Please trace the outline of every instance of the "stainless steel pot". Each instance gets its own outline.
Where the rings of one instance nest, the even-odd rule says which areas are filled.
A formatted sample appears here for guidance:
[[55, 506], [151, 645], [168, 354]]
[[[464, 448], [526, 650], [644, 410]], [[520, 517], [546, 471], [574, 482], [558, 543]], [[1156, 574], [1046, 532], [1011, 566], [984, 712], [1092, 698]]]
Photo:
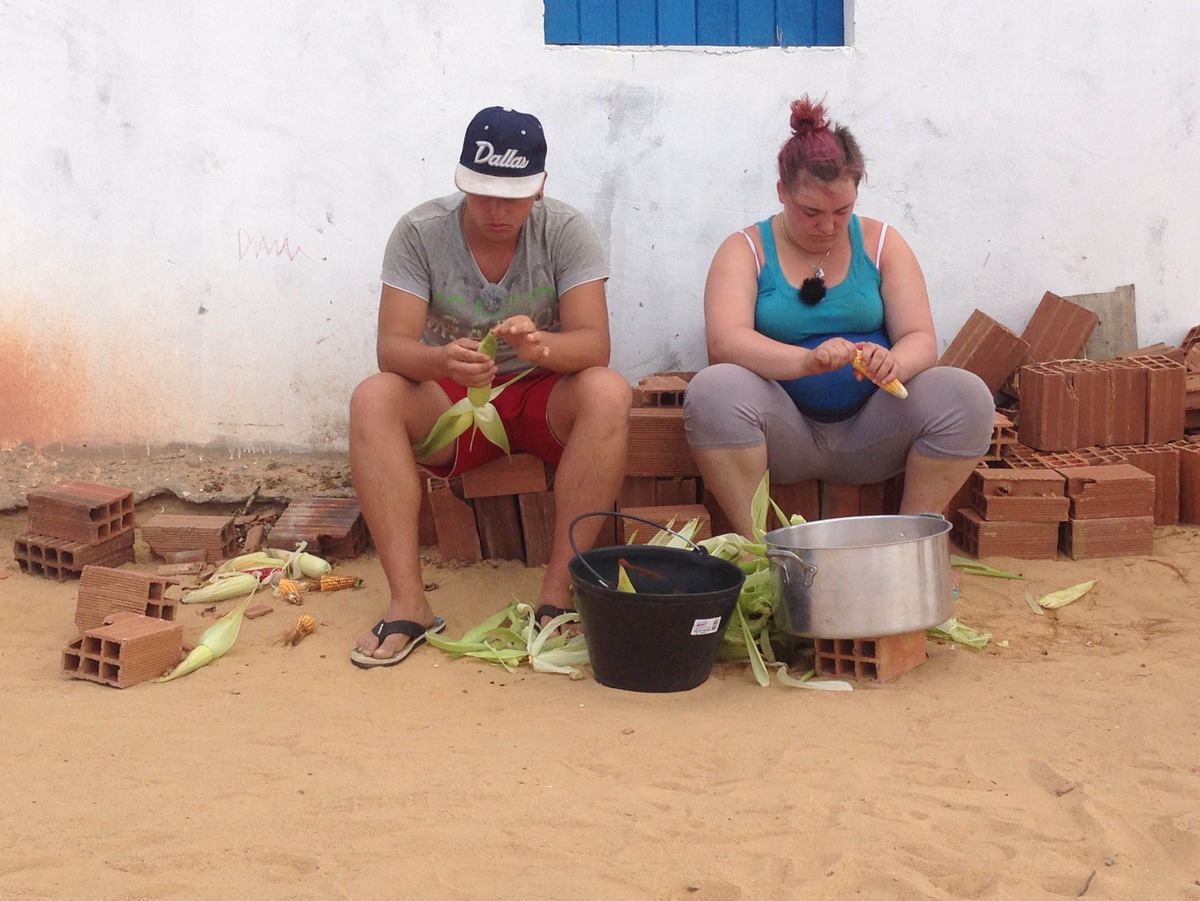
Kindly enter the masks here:
[[817, 521], [779, 528], [764, 535], [778, 601], [774, 612], [777, 626], [790, 634], [825, 638], [868, 638], [924, 630], [952, 617], [954, 600], [948, 534], [952, 525], [941, 516], [927, 514], [850, 517]]

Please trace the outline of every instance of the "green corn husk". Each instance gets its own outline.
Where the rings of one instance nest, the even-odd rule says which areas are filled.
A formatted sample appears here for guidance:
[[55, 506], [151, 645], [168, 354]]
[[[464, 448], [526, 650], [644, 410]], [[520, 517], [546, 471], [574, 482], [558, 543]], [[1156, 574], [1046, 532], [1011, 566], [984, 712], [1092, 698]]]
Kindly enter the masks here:
[[222, 572], [218, 570], [205, 585], [183, 595], [179, 602], [185, 604], [208, 603], [244, 597], [251, 596], [257, 591], [261, 584], [255, 574], [232, 571]]
[[618, 579], [617, 588], [618, 592], [637, 593], [624, 566], [618, 563]]
[[219, 619], [203, 633], [197, 645], [172, 672], [152, 680], [154, 682], [167, 682], [192, 672], [223, 656], [232, 646], [237, 639], [243, 619], [243, 615], [251, 599], [247, 599]]
[[1014, 580], [1023, 579], [1022, 575], [1001, 570], [978, 561], [956, 555], [950, 555], [951, 567], [960, 567], [964, 574], [976, 575]]
[[1096, 580], [1091, 580], [1061, 590], [1049, 593], [1037, 599], [1037, 604], [1041, 607], [1047, 609], [1057, 609], [1074, 602], [1086, 594], [1096, 584]]
[[575, 678], [582, 677], [577, 667], [589, 662], [586, 640], [583, 635], [566, 636], [559, 632], [560, 627], [580, 619], [574, 611], [553, 618], [541, 631], [536, 628], [534, 610], [530, 604], [516, 602], [468, 631], [460, 640], [453, 640], [437, 634], [427, 634], [428, 643], [456, 657], [468, 656], [502, 666], [511, 673], [521, 665], [528, 662], [535, 672], [561, 674]]
[[943, 623], [927, 630], [927, 635], [934, 638], [953, 642], [977, 649], [981, 649], [985, 647], [992, 637], [991, 633], [985, 633], [981, 634], [959, 622], [956, 618], [951, 618]]
[[[499, 387], [481, 386], [468, 388], [466, 397], [457, 402], [441, 415], [425, 438], [412, 447], [417, 461], [423, 462], [430, 456], [448, 445], [469, 429], [473, 428], [491, 442], [502, 449], [507, 455], [511, 455], [510, 445], [504, 427], [492, 402], [509, 386], [533, 371], [532, 367]], [[495, 358], [498, 340], [490, 330], [480, 344], [479, 351]]]

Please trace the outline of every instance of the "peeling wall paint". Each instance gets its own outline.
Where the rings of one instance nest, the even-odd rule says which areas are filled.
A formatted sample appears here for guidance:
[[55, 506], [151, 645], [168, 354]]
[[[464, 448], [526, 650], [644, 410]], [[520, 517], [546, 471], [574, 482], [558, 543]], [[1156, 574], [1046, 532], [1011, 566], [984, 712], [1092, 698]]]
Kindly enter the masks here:
[[550, 193], [583, 209], [609, 249], [614, 365], [631, 380], [661, 369], [692, 369], [705, 364], [701, 296], [709, 258], [726, 235], [775, 211], [775, 154], [786, 133], [788, 102], [804, 91], [826, 97], [835, 119], [853, 128], [869, 159], [858, 209], [900, 229], [923, 263], [943, 347], [976, 307], [1019, 332], [1045, 290], [1074, 295], [1136, 284], [1141, 343], [1178, 340], [1196, 322], [1195, 285], [1200, 283], [1198, 142], [1200, 7], [1129, 0], [1093, 5], [945, 0], [856, 0], [847, 48], [546, 48], [539, 0], [510, 2], [504, 29], [479, 28], [495, 10], [480, 0], [360, 4], [354, 17], [317, 0], [148, 7], [109, 0], [12, 0], [0, 5], [0, 160], [0, 319], [8, 323], [0, 348], [0, 442], [220, 443], [239, 448], [341, 449], [352, 387], [372, 370], [382, 248], [397, 217], [423, 199], [449, 192], [464, 124], [479, 107], [499, 102], [538, 113], [547, 128]]

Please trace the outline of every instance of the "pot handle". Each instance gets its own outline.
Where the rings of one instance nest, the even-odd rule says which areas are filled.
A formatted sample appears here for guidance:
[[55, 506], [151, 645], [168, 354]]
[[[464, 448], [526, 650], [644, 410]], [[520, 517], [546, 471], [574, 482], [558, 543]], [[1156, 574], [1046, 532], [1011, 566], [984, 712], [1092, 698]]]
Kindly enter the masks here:
[[602, 587], [610, 591], [616, 590], [616, 586], [609, 584], [587, 561], [579, 551], [574, 538], [574, 527], [583, 519], [594, 516], [607, 516], [632, 519], [655, 527], [656, 529], [666, 531], [678, 538], [682, 539], [690, 545], [693, 551], [701, 555], [707, 555], [708, 551], [688, 538], [664, 525], [640, 516], [621, 512], [607, 511], [594, 511], [581, 514], [575, 517], [569, 525], [568, 536], [573, 553], [591, 573]]
[[789, 567], [785, 564], [788, 560], [793, 561], [800, 566], [804, 573], [803, 586], [806, 589], [811, 587], [818, 570], [817, 566], [804, 560], [793, 551], [789, 549], [775, 548], [767, 548], [766, 555], [770, 561], [780, 557], [784, 562], [779, 569], [782, 581], [786, 584], [788, 580]]

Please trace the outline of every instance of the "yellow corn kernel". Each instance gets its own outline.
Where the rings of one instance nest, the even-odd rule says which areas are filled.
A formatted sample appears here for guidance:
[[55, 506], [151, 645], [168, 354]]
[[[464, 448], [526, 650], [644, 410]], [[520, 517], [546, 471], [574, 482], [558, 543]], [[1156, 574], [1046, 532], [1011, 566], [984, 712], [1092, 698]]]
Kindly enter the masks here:
[[321, 592], [339, 590], [349, 588], [359, 588], [362, 584], [362, 580], [354, 576], [342, 575], [324, 575], [320, 577], [317, 587]]
[[[897, 379], [893, 379], [888, 382], [879, 386], [884, 390], [896, 397], [902, 399], [908, 396], [907, 388]], [[862, 361], [862, 351], [858, 350], [852, 364], [853, 368], [863, 375], [867, 375], [867, 371], [865, 366]]]

